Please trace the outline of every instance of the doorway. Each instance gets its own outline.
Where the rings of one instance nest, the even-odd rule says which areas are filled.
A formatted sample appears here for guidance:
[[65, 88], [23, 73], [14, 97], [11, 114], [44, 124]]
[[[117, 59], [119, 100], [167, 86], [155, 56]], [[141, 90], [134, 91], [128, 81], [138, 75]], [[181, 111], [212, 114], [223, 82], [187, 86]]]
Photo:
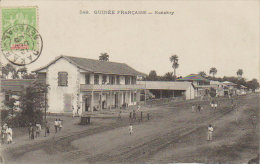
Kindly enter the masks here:
[[89, 102], [89, 98], [87, 96], [85, 99], [85, 112], [89, 111], [90, 109], [89, 110], [90, 105]]

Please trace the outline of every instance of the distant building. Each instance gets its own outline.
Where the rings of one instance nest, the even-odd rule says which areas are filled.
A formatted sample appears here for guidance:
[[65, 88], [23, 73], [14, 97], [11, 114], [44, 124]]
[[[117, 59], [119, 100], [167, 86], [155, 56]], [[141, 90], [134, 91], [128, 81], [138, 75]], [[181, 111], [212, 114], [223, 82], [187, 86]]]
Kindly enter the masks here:
[[185, 82], [167, 81], [138, 81], [138, 84], [142, 84], [146, 90], [148, 90], [156, 96], [153, 98], [182, 98], [185, 100], [194, 99], [195, 93], [195, 89], [194, 85], [190, 82]]
[[16, 107], [15, 108], [19, 109], [19, 102], [18, 100], [22, 92], [24, 92], [27, 87], [31, 85], [36, 80], [34, 79], [2, 79], [1, 82], [1, 92], [3, 96], [3, 101], [9, 101], [10, 98], [13, 98], [17, 100], [15, 103]]
[[227, 81], [225, 81], [221, 83], [225, 85], [224, 88], [224, 95], [236, 95], [237, 93], [237, 84]]
[[81, 114], [82, 112], [95, 111], [101, 111], [105, 109], [118, 108], [125, 106], [135, 105], [136, 103], [140, 101], [140, 90], [145, 88], [144, 86], [136, 83], [137, 79], [144, 75], [144, 74], [137, 71], [126, 64], [107, 61], [102, 61], [84, 58], [65, 56], [60, 56], [45, 66], [36, 70], [37, 75], [39, 80], [48, 84], [49, 88], [47, 96], [49, 108], [47, 112], [58, 113], [62, 113], [67, 112], [71, 113], [73, 109]]
[[177, 79], [177, 81], [186, 81], [190, 82], [194, 85], [195, 89], [195, 97], [205, 96], [208, 93], [206, 93], [210, 84], [210, 81], [207, 79], [198, 74], [191, 74], [182, 78]]

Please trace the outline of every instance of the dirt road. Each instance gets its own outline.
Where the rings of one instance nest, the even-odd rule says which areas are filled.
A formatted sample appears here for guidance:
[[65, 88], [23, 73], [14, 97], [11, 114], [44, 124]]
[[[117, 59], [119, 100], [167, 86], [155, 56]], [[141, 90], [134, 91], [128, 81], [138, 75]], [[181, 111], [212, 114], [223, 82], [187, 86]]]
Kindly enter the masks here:
[[[133, 123], [134, 134], [130, 136], [128, 132], [128, 118], [125, 118], [121, 121], [116, 120], [112, 123], [107, 125], [76, 133], [51, 140], [38, 144], [30, 145], [19, 147], [14, 150], [7, 151], [6, 160], [10, 163], [133, 163], [156, 162], [160, 163], [177, 162], [227, 162], [231, 163], [246, 162], [250, 159], [256, 157], [259, 149], [258, 144], [258, 130], [252, 125], [251, 116], [255, 114], [258, 118], [259, 106], [259, 97], [252, 94], [252, 96], [241, 97], [236, 100], [239, 102], [238, 113], [238, 122], [235, 121], [235, 112], [230, 107], [230, 101], [225, 99], [221, 100], [219, 110], [211, 111], [208, 102], [203, 102], [204, 111], [193, 113], [191, 111], [191, 104], [187, 103], [177, 104], [169, 104], [158, 107], [153, 107], [158, 109], [152, 111], [152, 119], [148, 121], [138, 122]], [[215, 130], [213, 135], [214, 140], [211, 142], [206, 141], [207, 128], [208, 124], [212, 124]]]

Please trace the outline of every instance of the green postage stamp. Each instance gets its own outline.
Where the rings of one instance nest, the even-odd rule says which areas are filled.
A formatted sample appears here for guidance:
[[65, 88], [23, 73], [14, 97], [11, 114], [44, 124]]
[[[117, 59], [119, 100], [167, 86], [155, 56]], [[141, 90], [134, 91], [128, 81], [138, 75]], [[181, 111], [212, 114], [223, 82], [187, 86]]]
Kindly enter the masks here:
[[1, 32], [2, 40], [1, 45], [1, 49], [6, 59], [10, 62], [16, 65], [26, 65], [31, 63], [37, 60], [41, 54], [42, 48], [42, 39], [38, 31], [38, 11], [37, 7], [10, 7], [6, 8], [1, 8], [1, 21], [2, 25]]

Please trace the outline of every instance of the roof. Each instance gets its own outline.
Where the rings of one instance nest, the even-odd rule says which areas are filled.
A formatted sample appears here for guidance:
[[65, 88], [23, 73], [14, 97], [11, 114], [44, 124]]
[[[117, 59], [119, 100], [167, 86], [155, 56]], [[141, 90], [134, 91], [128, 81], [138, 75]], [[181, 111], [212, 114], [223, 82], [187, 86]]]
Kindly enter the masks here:
[[209, 80], [205, 78], [198, 74], [191, 74], [187, 76], [182, 78], [176, 80], [183, 81], [209, 81]]
[[31, 85], [35, 80], [36, 79], [2, 79], [1, 82], [1, 91], [10, 91], [19, 92], [23, 90], [27, 87]]
[[145, 89], [150, 89], [167, 90], [185, 90], [189, 89], [190, 86], [194, 87], [191, 82], [178, 82], [174, 81], [176, 82], [170, 81], [137, 81], [137, 84], [141, 84], [145, 85]]
[[233, 84], [233, 86], [237, 85], [237, 84], [227, 81], [225, 81], [222, 83], [228, 85], [232, 86]]
[[145, 74], [137, 71], [131, 67], [124, 63], [120, 63], [107, 61], [103, 61], [91, 59], [84, 58], [78, 57], [67, 56], [61, 55], [53, 61], [46, 66], [38, 69], [33, 72], [37, 72], [40, 71], [48, 67], [53, 64], [58, 60], [62, 58], [66, 59], [68, 61], [78, 67], [86, 71], [96, 73], [110, 74], [125, 75], [142, 76], [146, 76]]

